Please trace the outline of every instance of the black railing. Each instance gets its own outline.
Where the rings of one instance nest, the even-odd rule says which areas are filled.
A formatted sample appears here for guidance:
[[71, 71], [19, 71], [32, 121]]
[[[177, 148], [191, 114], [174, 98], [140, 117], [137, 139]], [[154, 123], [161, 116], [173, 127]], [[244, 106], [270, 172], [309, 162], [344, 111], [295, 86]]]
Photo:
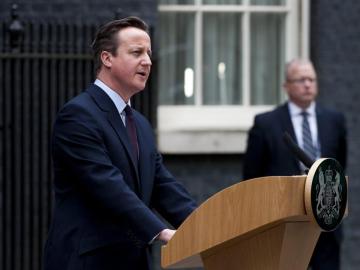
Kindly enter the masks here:
[[5, 37], [0, 40], [0, 151], [0, 197], [0, 268], [12, 270], [41, 269], [43, 247], [50, 221], [53, 200], [51, 183], [52, 176], [49, 140], [55, 115], [58, 110], [65, 102], [86, 87], [93, 79], [93, 62], [88, 47], [94, 34], [96, 27], [92, 25], [82, 25], [35, 23], [29, 23], [23, 24], [23, 35], [22, 42], [14, 49], [8, 29], [8, 24], [1, 23], [0, 36]]

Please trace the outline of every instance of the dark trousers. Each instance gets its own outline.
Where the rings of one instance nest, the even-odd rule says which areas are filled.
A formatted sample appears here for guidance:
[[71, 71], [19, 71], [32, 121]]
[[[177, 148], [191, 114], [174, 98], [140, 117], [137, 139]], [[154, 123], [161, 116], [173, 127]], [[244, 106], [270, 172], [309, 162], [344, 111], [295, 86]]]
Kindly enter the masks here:
[[151, 270], [151, 262], [148, 250], [144, 249], [133, 249], [131, 253], [129, 253], [129, 247], [118, 245], [111, 245], [99, 248], [79, 255], [78, 252], [73, 252], [66, 260], [66, 265], [62, 262], [58, 263], [55, 261], [46, 260], [44, 270], [65, 270], [63, 269], [72, 270]]
[[339, 232], [328, 232], [326, 233], [321, 233], [319, 240], [315, 248], [313, 255], [311, 259], [310, 264], [312, 270], [340, 270], [340, 240], [336, 234]]

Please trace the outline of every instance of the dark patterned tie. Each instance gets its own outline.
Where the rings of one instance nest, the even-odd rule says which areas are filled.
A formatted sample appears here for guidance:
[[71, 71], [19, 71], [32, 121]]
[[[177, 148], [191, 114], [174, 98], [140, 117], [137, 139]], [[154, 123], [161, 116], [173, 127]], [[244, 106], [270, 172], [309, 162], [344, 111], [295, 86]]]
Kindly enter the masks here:
[[302, 129], [303, 145], [303, 149], [308, 155], [312, 160], [316, 160], [317, 152], [316, 153], [316, 148], [314, 147], [312, 137], [308, 119], [308, 112], [304, 111], [300, 113], [301, 114], [303, 118], [302, 125]]
[[138, 160], [138, 156], [139, 152], [138, 145], [136, 129], [134, 118], [131, 107], [127, 105], [126, 106], [124, 110], [126, 114], [126, 121], [125, 119], [126, 125], [126, 129], [131, 142], [131, 144], [134, 156], [136, 159], [137, 162]]

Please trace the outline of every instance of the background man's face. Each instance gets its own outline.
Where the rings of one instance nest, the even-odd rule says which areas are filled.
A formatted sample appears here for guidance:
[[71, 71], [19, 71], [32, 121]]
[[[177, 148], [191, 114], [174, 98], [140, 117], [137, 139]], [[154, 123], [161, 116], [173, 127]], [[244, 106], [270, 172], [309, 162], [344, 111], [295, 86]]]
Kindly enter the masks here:
[[305, 108], [309, 106], [312, 101], [314, 101], [318, 93], [316, 75], [315, 71], [312, 65], [307, 63], [303, 64], [295, 64], [289, 68], [288, 76], [287, 80], [284, 85], [284, 87], [288, 95], [290, 100], [300, 107]]

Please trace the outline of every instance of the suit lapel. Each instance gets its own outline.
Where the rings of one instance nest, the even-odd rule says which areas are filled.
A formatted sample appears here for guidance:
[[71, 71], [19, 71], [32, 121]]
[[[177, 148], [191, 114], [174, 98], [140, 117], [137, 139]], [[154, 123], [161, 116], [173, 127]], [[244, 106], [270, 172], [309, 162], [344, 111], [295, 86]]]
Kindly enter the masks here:
[[93, 98], [97, 104], [103, 111], [107, 112], [107, 119], [122, 143], [131, 161], [134, 170], [136, 174], [136, 180], [139, 187], [139, 178], [138, 169], [136, 165], [135, 157], [133, 156], [133, 152], [131, 149], [131, 144], [129, 139], [127, 133], [126, 129], [118, 112], [115, 105], [112, 101], [102, 89], [95, 85], [91, 85], [87, 90], [87, 91]]
[[[284, 103], [280, 108], [280, 121], [282, 125], [282, 129], [283, 133], [282, 135], [281, 133], [281, 140], [283, 140], [283, 135], [286, 132], [290, 135], [293, 140], [298, 144], [298, 142], [295, 133], [292, 121], [291, 120], [290, 112], [289, 110], [288, 103]], [[291, 159], [293, 160], [293, 164], [295, 168], [297, 168], [300, 173], [300, 165], [299, 161], [295, 158], [294, 154], [291, 153]]]
[[297, 141], [297, 140], [291, 118], [288, 106], [288, 104], [286, 103], [280, 107], [280, 122], [282, 123], [282, 127], [283, 133], [287, 132], [296, 143]]

